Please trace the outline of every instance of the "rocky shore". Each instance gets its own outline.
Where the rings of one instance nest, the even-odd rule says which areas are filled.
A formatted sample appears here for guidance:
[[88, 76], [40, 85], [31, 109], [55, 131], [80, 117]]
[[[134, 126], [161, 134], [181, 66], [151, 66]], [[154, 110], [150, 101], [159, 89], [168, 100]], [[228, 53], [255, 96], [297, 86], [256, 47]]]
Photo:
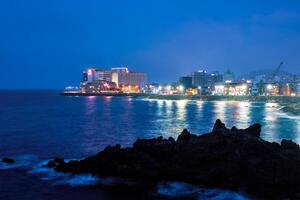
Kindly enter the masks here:
[[119, 145], [106, 147], [104, 150], [95, 155], [79, 161], [75, 160], [67, 162], [60, 158], [51, 159], [46, 166], [61, 172], [77, 174], [84, 173], [89, 173], [94, 175], [103, 177], [112, 176], [146, 181], [150, 182], [169, 181], [181, 181], [195, 184], [207, 187], [214, 187], [246, 192], [254, 197], [266, 199], [300, 199], [300, 147], [295, 143], [288, 140], [282, 140], [281, 143], [271, 143], [260, 138], [261, 125], [255, 124], [246, 129], [238, 129], [235, 127], [229, 129], [218, 119], [213, 128], [212, 132], [198, 136], [192, 134], [185, 130], [178, 136], [177, 141], [172, 138], [164, 139], [161, 137], [153, 139], [139, 139], [129, 148], [123, 148]]

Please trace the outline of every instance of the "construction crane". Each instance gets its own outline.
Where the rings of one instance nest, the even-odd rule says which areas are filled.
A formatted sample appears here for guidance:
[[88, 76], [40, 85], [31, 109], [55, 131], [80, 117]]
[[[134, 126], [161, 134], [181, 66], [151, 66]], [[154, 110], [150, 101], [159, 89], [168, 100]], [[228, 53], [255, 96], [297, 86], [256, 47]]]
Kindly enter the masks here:
[[272, 74], [271, 78], [270, 79], [271, 82], [275, 82], [275, 80], [274, 80], [276, 76], [279, 72], [283, 64], [283, 62], [280, 62], [280, 63], [277, 68], [276, 68]]

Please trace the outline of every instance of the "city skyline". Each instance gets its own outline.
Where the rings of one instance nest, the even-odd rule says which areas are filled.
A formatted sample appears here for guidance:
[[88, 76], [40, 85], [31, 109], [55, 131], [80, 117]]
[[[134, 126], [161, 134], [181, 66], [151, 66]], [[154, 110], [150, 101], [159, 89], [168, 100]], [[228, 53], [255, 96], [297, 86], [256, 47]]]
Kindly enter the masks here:
[[276, 1], [246, 1], [237, 3], [232, 1], [215, 1], [203, 2], [191, 1], [187, 4], [179, 1], [149, 1], [141, 3], [137, 1], [112, 1], [108, 2], [90, 1], [72, 1], [72, 5], [67, 1], [4, 1], [0, 3], [0, 20], [2, 27], [0, 34], [0, 64], [2, 71], [0, 79], [0, 89], [60, 89], [67, 85], [75, 85], [81, 77], [80, 72], [90, 66], [109, 68], [117, 66], [126, 65], [133, 71], [147, 72], [149, 82], [175, 82], [179, 77], [200, 69], [223, 72], [228, 68], [239, 75], [256, 70], [267, 69], [275, 69], [280, 61], [284, 62], [283, 70], [300, 75], [300, 60], [298, 56], [300, 41], [300, 2], [292, 0], [288, 2]]

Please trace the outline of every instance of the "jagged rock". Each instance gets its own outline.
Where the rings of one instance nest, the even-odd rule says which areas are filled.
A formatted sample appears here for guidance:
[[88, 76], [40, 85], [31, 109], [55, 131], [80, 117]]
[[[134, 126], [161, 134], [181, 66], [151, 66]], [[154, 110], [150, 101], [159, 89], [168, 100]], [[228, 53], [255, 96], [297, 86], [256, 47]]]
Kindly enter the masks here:
[[63, 159], [56, 159], [49, 161], [47, 167], [51, 167], [58, 171], [73, 173], [89, 173], [99, 176], [118, 176], [122, 178], [138, 179], [145, 181], [183, 181], [198, 184], [203, 186], [224, 188], [238, 191], [241, 190], [245, 191], [260, 198], [269, 199], [279, 199], [286, 198], [295, 199], [300, 192], [300, 150], [299, 146], [291, 141], [286, 140], [282, 140], [281, 144], [264, 141], [260, 137], [261, 125], [255, 124], [246, 129], [239, 129], [235, 127], [228, 129], [220, 120], [216, 120], [213, 130], [209, 133], [197, 136], [190, 133], [184, 129], [175, 142], [174, 138], [164, 139], [162, 137], [151, 139], [138, 139], [131, 148], [123, 148], [119, 145], [106, 147], [104, 150], [95, 155], [79, 161], [71, 161], [66, 163]]
[[2, 159], [2, 162], [7, 164], [11, 164], [15, 163], [15, 160], [14, 159], [5, 157], [5, 158]]
[[228, 130], [225, 125], [226, 124], [222, 123], [220, 119], [217, 119], [215, 123], [213, 128], [212, 133], [218, 134], [222, 134], [223, 132], [223, 134], [227, 132]]
[[296, 150], [299, 149], [299, 145], [298, 145], [291, 140], [289, 140], [283, 139], [281, 142], [282, 149], [283, 148]]
[[252, 136], [259, 138], [260, 136], [261, 129], [261, 125], [259, 124], [254, 124], [249, 127], [250, 128], [245, 129], [245, 133]]
[[58, 167], [56, 166], [63, 165], [65, 163], [63, 158], [56, 157], [52, 160], [49, 160], [47, 164], [42, 166], [45, 166], [43, 167], [53, 168]]

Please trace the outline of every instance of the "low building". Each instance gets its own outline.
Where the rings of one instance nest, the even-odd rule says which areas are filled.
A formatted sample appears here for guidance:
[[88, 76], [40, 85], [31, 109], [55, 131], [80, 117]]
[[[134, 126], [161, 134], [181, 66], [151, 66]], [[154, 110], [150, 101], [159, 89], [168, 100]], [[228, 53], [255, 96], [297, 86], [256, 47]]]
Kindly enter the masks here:
[[133, 93], [140, 93], [141, 91], [139, 86], [137, 85], [128, 85], [122, 84], [124, 85], [120, 85], [119, 88], [121, 93], [130, 93], [128, 94]]
[[149, 84], [144, 84], [146, 85], [142, 88], [143, 92], [143, 93], [150, 94], [159, 94], [159, 84], [157, 83], [153, 83]]
[[119, 90], [116, 84], [112, 82], [107, 81], [103, 81], [97, 80], [99, 81], [89, 82], [85, 82], [81, 83], [80, 87], [80, 91], [84, 93], [97, 93], [106, 92], [110, 92], [114, 93], [119, 92]]
[[247, 96], [251, 94], [251, 84], [243, 83], [225, 83], [227, 84], [222, 84], [216, 85], [215, 84], [214, 89], [212, 92], [213, 95], [220, 96]]
[[185, 94], [188, 95], [198, 95], [198, 88], [188, 88], [187, 90], [186, 88]]
[[263, 87], [264, 90], [263, 95], [268, 96], [278, 96], [279, 94], [279, 85], [277, 84], [273, 84], [269, 83], [271, 84], [264, 84]]

